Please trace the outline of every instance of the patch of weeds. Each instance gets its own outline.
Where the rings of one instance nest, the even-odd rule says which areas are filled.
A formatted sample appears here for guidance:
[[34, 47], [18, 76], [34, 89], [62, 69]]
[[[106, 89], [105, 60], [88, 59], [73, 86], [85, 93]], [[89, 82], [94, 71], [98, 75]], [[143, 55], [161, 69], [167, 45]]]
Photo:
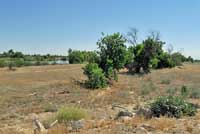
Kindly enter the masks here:
[[166, 80], [162, 80], [161, 83], [162, 84], [170, 85], [169, 84], [171, 83], [170, 79], [164, 79]]
[[189, 90], [187, 86], [182, 86], [181, 89], [181, 96], [183, 97], [187, 97], [189, 94]]
[[176, 94], [178, 89], [176, 88], [171, 88], [167, 89], [166, 93], [170, 95], [175, 95]]
[[76, 120], [74, 121], [79, 120], [85, 118], [86, 118], [86, 111], [80, 108], [74, 107], [61, 107], [58, 111], [57, 115], [57, 119], [60, 123], [61, 122], [71, 121]]
[[164, 116], [180, 118], [182, 116], [194, 116], [197, 111], [197, 110], [194, 106], [194, 105], [190, 103], [185, 101], [182, 97], [172, 96], [164, 96], [157, 98], [154, 102], [150, 104], [150, 108], [152, 112], [153, 116], [157, 117]]
[[51, 104], [48, 104], [44, 106], [44, 112], [56, 112], [57, 111], [57, 107], [55, 105]]
[[147, 95], [151, 93], [151, 92], [156, 90], [156, 88], [155, 84], [151, 81], [150, 82], [146, 82], [146, 83], [142, 85], [141, 95]]
[[191, 90], [190, 97], [192, 98], [199, 99], [200, 97], [200, 89], [195, 88]]

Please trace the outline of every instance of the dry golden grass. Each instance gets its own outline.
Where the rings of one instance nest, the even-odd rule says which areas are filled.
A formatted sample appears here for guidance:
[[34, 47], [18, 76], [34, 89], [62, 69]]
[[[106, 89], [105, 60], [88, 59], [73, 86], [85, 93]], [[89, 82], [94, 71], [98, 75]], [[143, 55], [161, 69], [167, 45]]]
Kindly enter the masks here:
[[148, 121], [148, 124], [157, 130], [161, 130], [162, 131], [166, 130], [170, 130], [174, 128], [176, 124], [176, 119], [172, 118], [162, 117], [158, 118], [154, 119], [156, 118], [154, 118]]
[[[16, 71], [10, 71], [6, 68], [0, 69], [0, 119], [0, 129], [2, 124], [16, 124], [14, 123], [23, 124], [30, 123], [30, 120], [24, 119], [29, 117], [29, 114], [34, 113], [40, 114], [45, 112], [45, 106], [49, 103], [59, 108], [64, 105], [73, 105], [82, 107], [89, 110], [91, 116], [95, 119], [104, 115], [108, 115], [112, 113], [112, 110], [108, 108], [114, 103], [128, 105], [139, 106], [152, 99], [160, 95], [166, 95], [166, 89], [177, 87], [179, 89], [183, 84], [191, 88], [195, 88], [200, 89], [200, 64], [185, 64], [182, 68], [178, 68], [157, 70], [153, 70], [150, 74], [142, 76], [136, 75], [128, 75], [122, 71], [119, 75], [119, 82], [104, 90], [96, 90], [92, 91], [87, 89], [79, 83], [87, 78], [82, 73], [82, 65], [56, 65], [32, 67], [27, 67], [17, 68]], [[174, 127], [174, 119], [168, 119], [163, 117], [159, 120], [150, 120], [149, 123], [157, 129], [162, 130]], [[132, 122], [132, 126], [137, 126], [143, 123], [148, 122], [140, 117], [135, 117]], [[141, 95], [141, 91], [145, 86], [143, 85], [151, 86], [154, 88], [146, 88], [149, 90], [149, 94], [145, 95]], [[99, 123], [98, 127], [109, 126], [113, 126], [112, 122]], [[188, 131], [191, 131], [193, 126], [189, 122], [186, 126]], [[200, 104], [199, 99], [188, 99], [196, 104]], [[161, 80], [170, 80], [170, 84], [162, 84]], [[197, 115], [195, 121], [199, 122], [200, 118], [198, 114]], [[18, 116], [10, 118], [11, 116], [17, 114]], [[66, 93], [61, 93], [66, 90]]]

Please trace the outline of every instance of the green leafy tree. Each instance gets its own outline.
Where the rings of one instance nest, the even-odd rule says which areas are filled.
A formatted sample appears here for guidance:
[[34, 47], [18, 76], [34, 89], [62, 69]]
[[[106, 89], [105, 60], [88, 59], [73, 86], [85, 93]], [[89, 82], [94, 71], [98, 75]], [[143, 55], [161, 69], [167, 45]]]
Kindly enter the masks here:
[[125, 44], [126, 40], [120, 33], [115, 33], [111, 35], [104, 36], [104, 33], [103, 36], [97, 43], [99, 49], [98, 53], [100, 57], [100, 61], [99, 64], [101, 68], [102, 68], [105, 73], [106, 77], [110, 79], [110, 81], [113, 77], [115, 81], [116, 79], [117, 81], [117, 72], [122, 68], [123, 68], [127, 60], [127, 52]]
[[72, 51], [68, 56], [69, 60], [68, 58], [70, 64], [72, 64], [83, 63], [84, 59], [84, 56], [81, 51]]
[[162, 47], [164, 43], [156, 38], [150, 38], [150, 37], [145, 40], [144, 40], [142, 44], [139, 44], [135, 46], [134, 45], [132, 51], [133, 49], [134, 58], [133, 62], [128, 66], [129, 72], [134, 73], [139, 73], [143, 68], [144, 73], [149, 73], [152, 61], [154, 58], [154, 65], [155, 63], [156, 65], [158, 61], [156, 61], [155, 57], [156, 57], [162, 53], [163, 53]]

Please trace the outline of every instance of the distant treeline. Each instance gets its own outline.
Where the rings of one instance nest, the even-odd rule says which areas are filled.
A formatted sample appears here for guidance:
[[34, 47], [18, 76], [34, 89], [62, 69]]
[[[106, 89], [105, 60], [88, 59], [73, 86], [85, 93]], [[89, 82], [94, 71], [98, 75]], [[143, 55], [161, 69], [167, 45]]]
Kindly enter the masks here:
[[96, 52], [94, 51], [88, 51], [72, 50], [71, 47], [68, 51], [68, 60], [70, 64], [79, 64], [87, 62], [89, 62], [89, 63], [98, 61], [99, 58]]
[[[160, 36], [158, 32], [152, 32], [145, 38], [140, 42], [138, 42], [137, 33], [137, 29], [131, 29], [131, 31], [125, 36], [119, 33], [115, 33], [108, 35], [102, 34], [102, 36], [97, 43], [98, 49], [94, 52], [78, 51], [74, 51], [70, 50], [68, 57], [72, 57], [70, 63], [78, 63], [89, 62], [83, 69], [84, 73], [88, 78], [85, 83], [87, 87], [92, 89], [105, 87], [109, 85], [112, 85], [113, 81], [118, 81], [118, 73], [120, 69], [127, 68], [129, 74], [136, 74], [141, 73], [143, 74], [150, 73], [152, 68], [154, 69], [169, 68], [182, 65], [182, 62], [194, 62], [192, 56], [186, 57], [180, 52], [174, 52], [172, 46], [165, 51], [163, 47], [166, 43], [160, 39]], [[92, 55], [88, 54], [92, 52]], [[88, 59], [92, 59], [91, 61]], [[129, 46], [126, 45], [129, 44]]]
[[42, 65], [57, 64], [56, 61], [60, 60], [65, 61], [67, 60], [67, 56], [55, 55], [48, 54], [44, 55], [36, 54], [30, 55], [32, 54], [23, 54], [22, 52], [18, 52], [11, 49], [10, 51], [4, 52], [0, 54], [0, 67], [4, 67], [9, 66], [18, 67], [25, 66]]
[[[187, 57], [185, 56], [180, 52], [176, 52], [169, 54], [169, 52], [165, 52], [165, 51], [161, 49], [162, 52], [155, 57], [151, 59], [151, 64], [152, 68], [158, 68], [173, 67], [178, 65], [182, 65], [183, 62], [192, 62], [190, 63], [196, 62], [200, 62], [200, 60], [195, 60], [190, 56]], [[74, 64], [91, 63], [98, 63], [100, 59], [100, 57], [97, 51], [90, 51], [72, 50], [71, 47], [68, 51], [68, 55], [67, 58], [70, 64]], [[127, 55], [131, 56], [129, 58], [131, 59], [127, 59], [127, 64], [125, 65], [128, 65], [130, 60], [132, 60], [133, 53], [134, 49], [138, 48], [139, 50], [139, 47], [144, 47], [141, 45], [137, 45], [137, 47], [133, 48], [132, 46], [128, 48], [127, 49]], [[135, 53], [137, 53], [136, 51]]]

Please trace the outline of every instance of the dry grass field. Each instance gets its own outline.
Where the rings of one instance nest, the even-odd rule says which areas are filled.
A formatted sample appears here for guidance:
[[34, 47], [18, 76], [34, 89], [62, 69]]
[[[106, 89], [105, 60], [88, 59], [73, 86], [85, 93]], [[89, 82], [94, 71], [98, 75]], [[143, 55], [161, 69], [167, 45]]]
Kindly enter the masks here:
[[[128, 133], [132, 128], [142, 124], [148, 124], [152, 127], [146, 128], [153, 133], [175, 133], [179, 134], [184, 133], [191, 133], [200, 122], [200, 116], [199, 112], [195, 117], [186, 117], [179, 119], [160, 118], [144, 119], [140, 117], [134, 117], [131, 121], [127, 122], [111, 120], [115, 113], [111, 108], [112, 104], [117, 104], [125, 106], [131, 106], [135, 108], [161, 95], [174, 94], [180, 94], [180, 89], [184, 84], [190, 91], [192, 95], [192, 90], [199, 91], [200, 96], [200, 64], [184, 64], [184, 66], [171, 69], [153, 70], [149, 75], [130, 75], [126, 74], [125, 70], [122, 70], [119, 75], [119, 82], [115, 83], [110, 87], [102, 90], [92, 90], [86, 89], [82, 83], [86, 78], [82, 73], [82, 69], [83, 65], [55, 65], [31, 67], [26, 67], [18, 68], [14, 71], [10, 71], [6, 68], [0, 69], [0, 134], [29, 134], [33, 133], [31, 129], [32, 127], [32, 121], [35, 116], [44, 121], [49, 117], [53, 116], [55, 113], [52, 109], [57, 109], [62, 106], [77, 106], [83, 108], [87, 111], [88, 115], [87, 119], [88, 123], [87, 129], [80, 130], [80, 133]], [[60, 124], [56, 130], [50, 129], [48, 134], [62, 134], [67, 133], [67, 129]], [[200, 104], [200, 99], [189, 97], [186, 99], [196, 104]], [[96, 125], [92, 126], [91, 120], [96, 120]], [[107, 119], [103, 121], [102, 119]]]

